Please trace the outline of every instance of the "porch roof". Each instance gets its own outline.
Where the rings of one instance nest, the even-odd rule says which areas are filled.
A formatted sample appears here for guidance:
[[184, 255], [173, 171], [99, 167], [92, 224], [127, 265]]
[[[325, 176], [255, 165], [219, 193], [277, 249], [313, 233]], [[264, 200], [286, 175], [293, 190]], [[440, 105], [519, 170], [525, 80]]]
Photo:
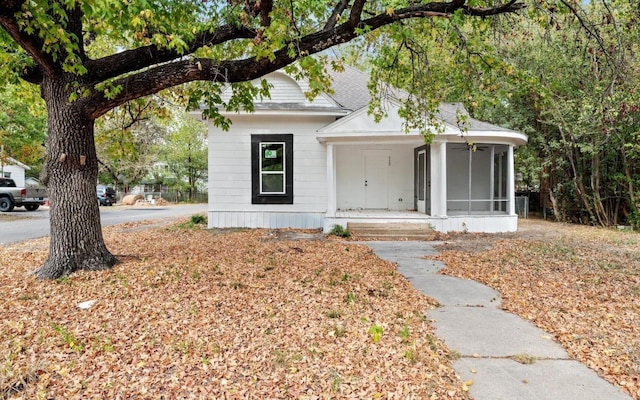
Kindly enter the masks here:
[[[379, 121], [375, 121], [374, 117], [368, 113], [368, 107], [363, 107], [346, 116], [342, 117], [318, 130], [317, 140], [322, 143], [403, 143], [420, 145], [425, 143], [424, 138], [417, 129], [406, 131], [406, 121], [398, 115], [398, 111], [401, 106], [397, 100], [391, 99], [386, 99], [385, 106], [387, 110], [387, 116]], [[449, 121], [456, 113], [446, 106], [448, 118], [441, 120], [442, 126], [438, 128], [434, 127], [434, 131], [443, 130], [433, 138], [433, 142], [460, 142], [471, 141], [479, 143], [509, 144], [517, 146], [526, 144], [527, 136], [521, 133], [476, 120], [467, 121], [466, 130], [462, 131], [458, 126], [452, 125]]]
[[[317, 140], [321, 143], [344, 144], [369, 143], [394, 143], [401, 144], [422, 145], [426, 143], [424, 137], [416, 132], [405, 133], [400, 130], [396, 131], [363, 131], [341, 132], [320, 134], [316, 136]], [[468, 140], [477, 143], [504, 144], [519, 146], [527, 144], [527, 139], [526, 135], [512, 131], [473, 131], [467, 132], [463, 135], [459, 133], [447, 133], [436, 135], [433, 139], [433, 143], [445, 142], [458, 143], [463, 143]]]

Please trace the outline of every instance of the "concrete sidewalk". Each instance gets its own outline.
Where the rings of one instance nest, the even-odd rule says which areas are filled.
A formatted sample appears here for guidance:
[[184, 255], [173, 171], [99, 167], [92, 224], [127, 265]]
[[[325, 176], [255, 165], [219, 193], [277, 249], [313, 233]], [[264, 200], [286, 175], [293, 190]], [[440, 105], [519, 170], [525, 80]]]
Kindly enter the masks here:
[[441, 307], [428, 312], [427, 317], [432, 320], [438, 337], [443, 340], [450, 349], [460, 354], [460, 358], [452, 363], [462, 381], [474, 381], [468, 390], [475, 400], [521, 399], [526, 400], [631, 400], [629, 396], [601, 378], [593, 371], [577, 361], [571, 359], [559, 344], [554, 341], [550, 335], [521, 318], [500, 309], [501, 299], [496, 291], [477, 282], [441, 275], [437, 272], [445, 266], [441, 262], [422, 258], [426, 255], [437, 255], [431, 242], [417, 241], [380, 242], [361, 242], [369, 247], [381, 258], [397, 263], [399, 271], [419, 290], [440, 303]]

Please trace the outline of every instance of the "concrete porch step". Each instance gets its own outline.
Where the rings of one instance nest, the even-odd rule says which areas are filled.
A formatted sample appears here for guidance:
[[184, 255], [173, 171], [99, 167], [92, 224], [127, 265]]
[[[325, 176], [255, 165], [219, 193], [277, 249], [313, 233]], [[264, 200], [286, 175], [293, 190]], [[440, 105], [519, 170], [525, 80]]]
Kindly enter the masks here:
[[391, 223], [378, 222], [374, 223], [354, 222], [347, 223], [347, 229], [355, 235], [361, 238], [366, 239], [397, 240], [428, 240], [434, 232], [430, 224], [422, 223], [399, 223], [395, 222]]

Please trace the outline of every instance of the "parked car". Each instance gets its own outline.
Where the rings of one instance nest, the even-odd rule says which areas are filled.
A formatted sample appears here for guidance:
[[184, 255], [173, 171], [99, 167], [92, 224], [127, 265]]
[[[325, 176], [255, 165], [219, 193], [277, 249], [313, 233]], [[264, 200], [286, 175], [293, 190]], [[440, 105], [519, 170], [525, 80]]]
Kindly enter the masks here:
[[7, 178], [0, 178], [0, 212], [9, 212], [13, 211], [14, 207], [23, 207], [28, 211], [34, 211], [47, 202], [47, 195], [44, 186], [38, 185], [38, 180], [26, 187], [17, 187], [14, 180]]
[[98, 204], [102, 206], [110, 206], [116, 203], [116, 190], [111, 187], [104, 185], [97, 185], [96, 190], [97, 194]]

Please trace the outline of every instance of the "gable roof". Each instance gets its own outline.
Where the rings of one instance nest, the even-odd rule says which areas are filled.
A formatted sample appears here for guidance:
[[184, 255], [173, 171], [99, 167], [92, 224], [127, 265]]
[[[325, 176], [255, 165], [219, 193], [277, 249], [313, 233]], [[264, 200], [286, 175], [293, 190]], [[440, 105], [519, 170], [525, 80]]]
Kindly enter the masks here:
[[25, 170], [30, 170], [31, 168], [10, 156], [6, 156], [5, 159], [6, 162], [4, 164], [5, 167], [10, 166], [14, 166], [19, 167]]
[[[263, 79], [267, 80], [270, 84], [269, 97], [259, 98], [254, 99], [253, 105], [254, 109], [253, 113], [268, 114], [277, 115], [291, 113], [296, 113], [296, 115], [319, 115], [344, 116], [350, 112], [334, 101], [334, 99], [325, 93], [322, 93], [311, 100], [304, 94], [310, 89], [309, 82], [295, 79], [281, 70], [279, 70], [268, 74], [261, 78], [252, 81], [253, 85], [260, 86]], [[228, 101], [231, 97], [232, 93], [232, 88], [229, 84], [222, 92], [221, 97], [224, 101]], [[228, 111], [219, 106], [220, 113], [224, 114], [237, 113]], [[207, 106], [201, 104], [201, 109]]]
[[[403, 126], [406, 122], [397, 113], [401, 105], [401, 101], [409, 96], [407, 92], [390, 86], [386, 87], [383, 100], [389, 108], [388, 116], [379, 122], [374, 122], [373, 116], [368, 114], [368, 106], [372, 98], [368, 88], [369, 75], [353, 67], [345, 66], [343, 71], [339, 72], [330, 69], [329, 74], [332, 80], [330, 93], [324, 92], [311, 100], [304, 95], [311, 88], [307, 80], [297, 80], [282, 70], [276, 71], [252, 82], [258, 86], [263, 78], [271, 84], [270, 98], [255, 99], [254, 104], [254, 113], [258, 114], [278, 116], [285, 115], [326, 115], [337, 119], [317, 131], [322, 134], [317, 140], [324, 141], [332, 137], [347, 137], [354, 135], [365, 137], [396, 136], [406, 136]], [[474, 137], [478, 139], [508, 138], [518, 145], [527, 143], [527, 135], [496, 125], [471, 118], [462, 103], [441, 103], [435, 115], [444, 125], [444, 135], [452, 135]], [[465, 116], [465, 133], [462, 133], [458, 124], [460, 114]], [[228, 100], [231, 94], [231, 87], [229, 86], [223, 91], [222, 98]], [[220, 108], [222, 114], [237, 114]], [[421, 136], [417, 130], [409, 135]]]
[[343, 107], [351, 111], [355, 111], [368, 105], [371, 100], [371, 95], [368, 89], [369, 76], [366, 74], [350, 66], [344, 66], [344, 71], [338, 72], [331, 69], [329, 71], [332, 80], [331, 89], [335, 92], [328, 95], [337, 103]]
[[[329, 73], [333, 81], [332, 86], [333, 93], [328, 95], [337, 103], [348, 110], [355, 111], [368, 106], [371, 100], [371, 95], [368, 88], [369, 79], [369, 75], [351, 66], [344, 66], [344, 70], [341, 72], [330, 70]], [[486, 122], [471, 118], [463, 104], [459, 103], [448, 103], [442, 102], [437, 110], [436, 115], [440, 120], [454, 128], [458, 129], [458, 115], [467, 115], [466, 126], [469, 130], [480, 131], [511, 131], [511, 130]], [[387, 97], [398, 99], [405, 99], [410, 95], [405, 91], [394, 88], [389, 88]]]

